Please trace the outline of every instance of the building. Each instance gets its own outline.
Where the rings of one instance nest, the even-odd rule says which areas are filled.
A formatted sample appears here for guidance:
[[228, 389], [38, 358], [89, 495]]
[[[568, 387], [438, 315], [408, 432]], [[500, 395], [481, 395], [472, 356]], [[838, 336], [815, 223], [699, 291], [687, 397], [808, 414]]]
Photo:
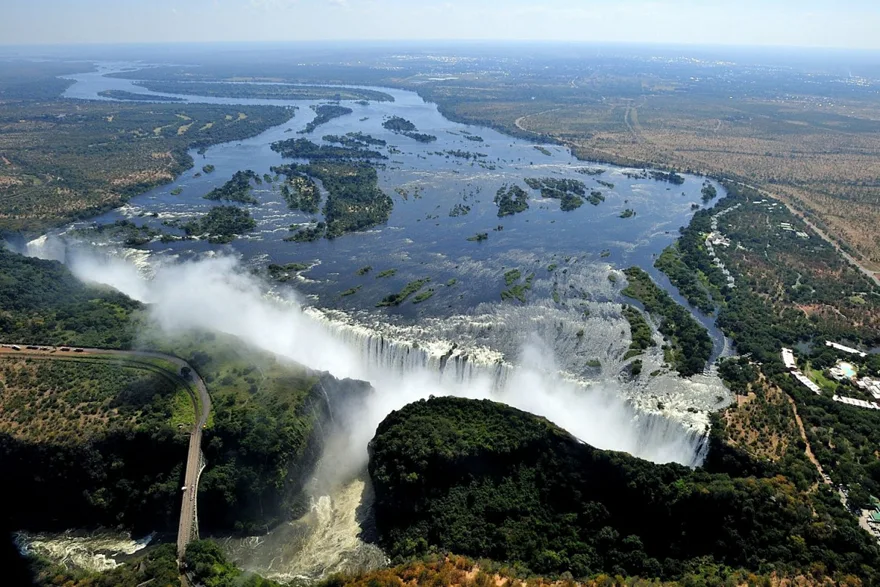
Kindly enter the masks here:
[[856, 407], [867, 409], [880, 410], [880, 405], [875, 403], [862, 400], [835, 395], [833, 396], [833, 400], [844, 404]]
[[869, 377], [863, 377], [863, 378], [856, 380], [855, 383], [859, 388], [871, 394], [876, 400], [880, 400], [880, 380], [873, 379]]
[[786, 348], [782, 348], [782, 357], [785, 367], [790, 371], [797, 370], [797, 366], [796, 361], [793, 354], [793, 350]]
[[798, 371], [793, 372], [793, 376], [806, 387], [811, 391], [818, 395], [821, 395], [821, 388], [802, 373]]
[[839, 351], [845, 352], [845, 353], [857, 355], [863, 358], [868, 354], [857, 349], [838, 344], [830, 341], [826, 341], [826, 346], [833, 348]]

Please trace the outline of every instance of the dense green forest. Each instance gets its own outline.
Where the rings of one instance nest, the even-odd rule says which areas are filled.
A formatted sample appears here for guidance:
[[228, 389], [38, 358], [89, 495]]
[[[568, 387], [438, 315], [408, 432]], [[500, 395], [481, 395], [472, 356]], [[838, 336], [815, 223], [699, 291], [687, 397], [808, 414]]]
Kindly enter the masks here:
[[320, 207], [321, 197], [320, 191], [315, 181], [306, 175], [297, 175], [293, 174], [288, 176], [287, 182], [284, 183], [281, 188], [281, 194], [288, 206], [292, 210], [298, 210], [310, 214], [314, 214], [318, 213]]
[[536, 574], [569, 572], [577, 578], [600, 572], [677, 579], [711, 562], [763, 572], [804, 569], [819, 562], [829, 574], [850, 573], [870, 582], [877, 580], [880, 551], [827, 489], [810, 496], [783, 478], [736, 478], [675, 465], [657, 465], [620, 453], [601, 451], [580, 442], [546, 420], [494, 402], [449, 398], [415, 402], [390, 415], [381, 423], [371, 444], [369, 469], [376, 493], [376, 522], [382, 544], [394, 557], [409, 557], [437, 548], [525, 566]]
[[381, 139], [377, 139], [365, 133], [359, 131], [357, 132], [350, 132], [343, 136], [335, 135], [326, 135], [321, 138], [326, 142], [331, 143], [337, 143], [349, 148], [363, 148], [369, 146], [387, 146], [387, 142]]
[[216, 206], [203, 216], [181, 225], [186, 234], [192, 236], [207, 237], [209, 242], [217, 244], [229, 243], [238, 236], [253, 231], [256, 227], [256, 222], [252, 217], [249, 211], [235, 206]]
[[624, 317], [630, 325], [631, 337], [631, 342], [628, 350], [624, 357], [624, 361], [640, 354], [648, 348], [656, 346], [653, 336], [652, 328], [639, 310], [631, 305], [624, 305], [622, 313]]
[[628, 281], [627, 287], [622, 291], [623, 295], [640, 301], [644, 306], [646, 311], [654, 316], [659, 322], [658, 328], [668, 342], [668, 347], [664, 347], [667, 362], [684, 377], [700, 373], [704, 370], [711, 356], [713, 345], [707, 331], [685, 308], [674, 301], [671, 296], [654, 283], [646, 272], [637, 267], [632, 267], [625, 270]]
[[290, 179], [304, 175], [319, 179], [328, 193], [323, 209], [326, 226], [326, 236], [331, 239], [347, 233], [365, 229], [387, 221], [393, 208], [393, 200], [378, 187], [378, 173], [372, 165], [361, 162], [321, 162], [306, 164], [290, 164], [271, 168], [273, 172], [285, 175]]
[[0, 248], [0, 340], [38, 344], [63, 344], [94, 347], [129, 348], [135, 335], [131, 317], [143, 306], [111, 288], [86, 284], [75, 278], [61, 263], [28, 258]]
[[228, 201], [237, 203], [258, 205], [259, 201], [253, 196], [251, 182], [258, 184], [262, 184], [262, 179], [252, 170], [241, 170], [234, 173], [231, 179], [226, 182], [223, 186], [213, 189], [203, 197], [206, 199], [216, 201]]
[[494, 203], [498, 206], [498, 217], [502, 217], [522, 212], [529, 208], [528, 199], [528, 193], [520, 187], [516, 185], [507, 186], [506, 184], [499, 188], [494, 199]]

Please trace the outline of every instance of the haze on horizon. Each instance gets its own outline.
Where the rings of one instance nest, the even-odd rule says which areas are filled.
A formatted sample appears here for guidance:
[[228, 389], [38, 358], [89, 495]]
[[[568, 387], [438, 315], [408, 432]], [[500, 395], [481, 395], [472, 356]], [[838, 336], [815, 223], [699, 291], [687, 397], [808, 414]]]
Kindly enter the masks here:
[[880, 4], [873, 0], [843, 0], [833, 4], [819, 0], [549, 0], [486, 0], [478, 3], [461, 0], [157, 0], [31, 0], [27, 2], [14, 1], [4, 7], [4, 18], [0, 20], [0, 45], [215, 42], [260, 42], [358, 40], [402, 41], [406, 40], [571, 41], [594, 43], [633, 43], [826, 47], [867, 50], [880, 49]]

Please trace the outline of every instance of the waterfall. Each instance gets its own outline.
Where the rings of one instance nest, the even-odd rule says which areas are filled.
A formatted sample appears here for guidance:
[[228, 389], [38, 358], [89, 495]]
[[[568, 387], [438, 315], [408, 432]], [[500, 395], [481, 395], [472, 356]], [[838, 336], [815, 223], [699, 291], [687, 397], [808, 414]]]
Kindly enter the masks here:
[[[379, 421], [392, 410], [429, 395], [448, 395], [492, 399], [547, 418], [585, 442], [602, 449], [619, 450], [659, 463], [676, 462], [693, 467], [701, 465], [708, 449], [707, 427], [702, 420], [678, 419], [675, 414], [645, 409], [645, 403], [637, 398], [647, 394], [645, 389], [627, 385], [606, 377], [591, 382], [561, 374], [551, 360], [552, 350], [545, 349], [530, 358], [526, 352], [516, 366], [504, 360], [502, 353], [480, 345], [467, 346], [436, 338], [425, 326], [409, 327], [384, 323], [365, 326], [346, 313], [305, 308], [304, 313], [321, 323], [328, 332], [360, 357], [368, 380], [376, 387], [377, 405], [368, 416], [357, 414], [358, 421], [364, 421], [365, 430], [351, 446], [366, 445]], [[688, 388], [682, 383], [679, 394], [685, 396]]]

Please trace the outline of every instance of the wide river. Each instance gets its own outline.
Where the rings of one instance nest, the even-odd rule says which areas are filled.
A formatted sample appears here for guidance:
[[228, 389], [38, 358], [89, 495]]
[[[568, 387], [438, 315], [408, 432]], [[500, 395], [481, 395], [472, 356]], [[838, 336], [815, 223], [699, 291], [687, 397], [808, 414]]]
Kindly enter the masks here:
[[[253, 265], [300, 263], [312, 266], [293, 285], [317, 307], [401, 326], [431, 323], [430, 319], [443, 319], [501, 313], [508, 317], [522, 313], [519, 302], [501, 303], [505, 272], [516, 267], [523, 275], [536, 274], [528, 305], [542, 307], [548, 316], [569, 316], [562, 322], [575, 334], [587, 325], [584, 313], [606, 315], [622, 299], [618, 292], [624, 281], [614, 272], [635, 264], [646, 270], [681, 302], [685, 302], [653, 266], [656, 256], [678, 236], [678, 228], [687, 224], [700, 201], [703, 178], [687, 176], [683, 185], [630, 176], [635, 170], [587, 163], [574, 158], [567, 148], [522, 141], [487, 128], [453, 123], [413, 92], [386, 88], [370, 88], [393, 96], [394, 102], [343, 103], [355, 111], [320, 126], [306, 138], [321, 143], [321, 136], [360, 132], [388, 141], [389, 159], [380, 173], [380, 187], [395, 200], [388, 224], [340, 238], [309, 243], [284, 242], [292, 224], [309, 222], [313, 216], [289, 210], [278, 190], [279, 183], [265, 184], [254, 191], [261, 205], [251, 207], [258, 231], [223, 247], [199, 240], [165, 244], [157, 241], [142, 248], [152, 256], [198, 257], [210, 251], [227, 250]], [[294, 119], [250, 139], [214, 146], [202, 154], [192, 153], [197, 165], [173, 182], [134, 198], [128, 206], [88, 221], [106, 223], [125, 218], [168, 231], [161, 221], [205, 212], [217, 203], [202, 199], [205, 193], [227, 181], [237, 170], [250, 169], [261, 175], [286, 161], [269, 147], [276, 141], [303, 136], [295, 134], [314, 118], [313, 101], [238, 99], [180, 96], [192, 103], [267, 105], [298, 107]], [[528, 211], [499, 219], [493, 199], [501, 185], [520, 185], [529, 177], [568, 178], [585, 182], [588, 190], [602, 191], [606, 201], [565, 213], [557, 200], [543, 199], [533, 190]], [[73, 76], [76, 83], [67, 90], [65, 97], [95, 100], [103, 90], [122, 90], [146, 95], [155, 94], [129, 80], [108, 77], [104, 74], [130, 68], [132, 64], [100, 64], [98, 72]], [[494, 348], [511, 361], [531, 328], [509, 328], [500, 333], [468, 331], [458, 343]], [[411, 281], [430, 277], [435, 296], [420, 304], [407, 303], [387, 309], [375, 309], [376, 302]], [[583, 362], [608, 356], [588, 356], [594, 345], [582, 342], [575, 357], [564, 343], [557, 354], [563, 369], [574, 376], [598, 375]], [[437, 136], [436, 142], [424, 144], [384, 129], [381, 123], [392, 115], [412, 120], [420, 132]], [[538, 326], [537, 333], [555, 348], [568, 336]], [[719, 354], [725, 343], [713, 320], [693, 312], [710, 329]], [[446, 155], [447, 150], [485, 154], [475, 161]], [[481, 231], [490, 234], [484, 243], [466, 240]], [[587, 167], [605, 171], [592, 177], [575, 171]], [[377, 279], [378, 272], [395, 269], [393, 277]], [[366, 275], [357, 275], [358, 269], [368, 265], [374, 269]], [[635, 217], [620, 218], [624, 209], [635, 210]], [[208, 163], [216, 168], [212, 174], [199, 173]], [[470, 210], [463, 215], [453, 215], [457, 205]], [[358, 287], [356, 295], [340, 296], [341, 292]]]

